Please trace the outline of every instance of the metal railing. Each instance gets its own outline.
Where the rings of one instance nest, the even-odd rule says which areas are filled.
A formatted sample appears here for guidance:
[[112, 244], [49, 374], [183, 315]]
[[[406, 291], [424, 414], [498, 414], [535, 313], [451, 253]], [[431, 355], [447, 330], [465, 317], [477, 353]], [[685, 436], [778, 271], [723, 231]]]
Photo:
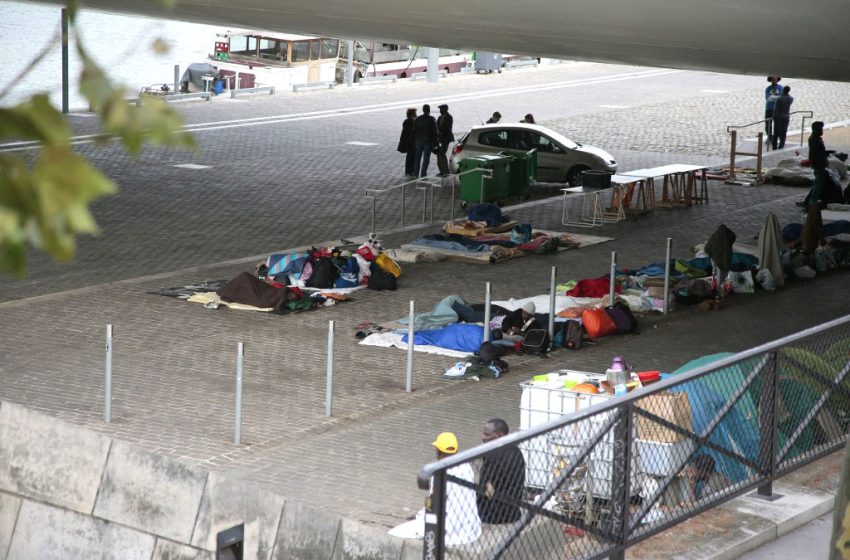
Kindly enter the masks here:
[[451, 188], [451, 193], [449, 201], [450, 208], [449, 217], [450, 222], [455, 219], [456, 203], [456, 189], [461, 177], [474, 173], [481, 173], [481, 180], [480, 199], [484, 200], [484, 192], [485, 180], [492, 178], [492, 169], [475, 168], [457, 174], [453, 174], [443, 177], [421, 177], [382, 189], [372, 188], [365, 188], [365, 197], [371, 201], [371, 233], [377, 233], [376, 229], [377, 197], [384, 195], [393, 196], [389, 193], [399, 192], [399, 217], [398, 222], [401, 228], [406, 226], [406, 219], [405, 215], [407, 195], [407, 188], [412, 186], [417, 190], [423, 191], [422, 208], [422, 223], [433, 223], [435, 219], [434, 202], [434, 189]]
[[[762, 170], [763, 150], [765, 145], [772, 146], [771, 138], [768, 137], [766, 145], [764, 141], [764, 133], [760, 131], [757, 135], [757, 143], [756, 152], [743, 152], [737, 151], [737, 131], [754, 126], [759, 126], [771, 123], [774, 119], [770, 118], [753, 122], [743, 125], [729, 125], [726, 130], [730, 137], [730, 157], [729, 176], [725, 183], [732, 183], [736, 181], [736, 175], [735, 168], [736, 156], [749, 156], [756, 157], [756, 177], [752, 185], [759, 185], [763, 180]], [[802, 147], [804, 138], [806, 119], [813, 119], [813, 112], [809, 110], [802, 110], [789, 113], [791, 115], [801, 114], [800, 144]]]
[[[771, 500], [773, 480], [844, 446], [850, 415], [850, 315], [824, 324], [738, 354], [723, 357], [620, 397], [574, 393], [563, 387], [560, 377], [548, 385], [522, 384], [521, 424], [533, 426], [424, 466], [417, 477], [420, 488], [432, 487], [425, 515], [424, 558], [440, 560], [456, 553], [462, 558], [569, 558], [573, 559], [622, 558], [630, 546], [732, 498], [757, 488], [756, 495]], [[470, 463], [482, 461], [477, 482]]]

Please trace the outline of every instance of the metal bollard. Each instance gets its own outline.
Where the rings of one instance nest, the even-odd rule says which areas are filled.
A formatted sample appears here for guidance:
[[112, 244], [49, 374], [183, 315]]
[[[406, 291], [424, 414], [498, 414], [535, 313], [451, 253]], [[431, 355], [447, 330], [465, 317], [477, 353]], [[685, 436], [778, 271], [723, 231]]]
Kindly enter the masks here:
[[326, 388], [325, 403], [325, 413], [326, 417], [332, 417], [333, 385], [334, 361], [334, 322], [332, 319], [329, 323], [328, 337], [327, 356]]
[[670, 277], [670, 266], [672, 247], [672, 238], [667, 238], [666, 247], [665, 272], [664, 283], [663, 317], [668, 316]]
[[554, 346], [554, 321], [555, 313], [556, 291], [556, 287], [557, 267], [553, 266], [551, 269], [550, 284], [549, 313], [548, 324], [548, 328], [550, 340], [550, 349]]
[[237, 366], [236, 389], [235, 431], [234, 438], [234, 443], [238, 445], [241, 443], [241, 431], [242, 409], [242, 394], [243, 372], [244, 344], [239, 341], [237, 352]]
[[616, 272], [617, 254], [615, 250], [611, 254], [610, 277], [610, 285], [609, 294], [610, 300], [609, 305], [613, 305], [615, 301], [615, 294]]
[[485, 285], [485, 296], [484, 319], [484, 326], [483, 341], [487, 343], [490, 339], [490, 331], [489, 327], [491, 308], [490, 310], [491, 300], [491, 283], [487, 282]]
[[[179, 93], [180, 85], [180, 71], [179, 73], [180, 65], [174, 65], [174, 86], [173, 93]], [[229, 79], [228, 82], [229, 84]]]
[[412, 376], [413, 362], [414, 340], [414, 301], [410, 301], [409, 314], [408, 339], [407, 365], [406, 372], [406, 392], [412, 392]]
[[105, 370], [105, 385], [104, 408], [104, 421], [110, 424], [112, 416], [111, 406], [112, 394], [112, 360], [113, 338], [113, 331], [112, 324], [108, 324], [106, 330], [106, 347]]

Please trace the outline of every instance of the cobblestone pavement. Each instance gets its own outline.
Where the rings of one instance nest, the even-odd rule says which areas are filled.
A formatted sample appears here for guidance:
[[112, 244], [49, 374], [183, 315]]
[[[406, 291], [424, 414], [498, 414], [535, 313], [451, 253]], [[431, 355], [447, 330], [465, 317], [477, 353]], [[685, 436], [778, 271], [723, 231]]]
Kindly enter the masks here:
[[[616, 240], [584, 249], [490, 265], [450, 263], [407, 265], [398, 291], [357, 293], [354, 301], [316, 312], [279, 316], [205, 308], [146, 292], [160, 288], [234, 276], [271, 250], [366, 233], [369, 229], [363, 187], [393, 184], [402, 161], [394, 151], [398, 121], [405, 105], [469, 95], [469, 101], [450, 101], [460, 130], [474, 123], [473, 107], [483, 116], [498, 109], [511, 121], [532, 109], [541, 122], [562, 128], [578, 139], [611, 149], [623, 169], [676, 161], [716, 163], [723, 157], [725, 136], [714, 129], [759, 118], [761, 79], [675, 71], [652, 78], [621, 78], [649, 70], [576, 63], [488, 76], [453, 77], [438, 84], [408, 84], [199, 104], [184, 108], [189, 124], [331, 110], [333, 117], [200, 132], [202, 150], [194, 155], [148, 148], [138, 160], [129, 161], [115, 148], [79, 148], [121, 182], [122, 193], [97, 205], [103, 236], [83, 241], [75, 264], [61, 268], [34, 254], [30, 279], [0, 284], [0, 397], [232, 476], [362, 521], [389, 526], [421, 506], [423, 494], [415, 485], [415, 473], [432, 455], [429, 443], [435, 433], [447, 429], [458, 431], [463, 448], [476, 444], [483, 420], [499, 415], [518, 425], [519, 383], [534, 374], [565, 367], [601, 371], [616, 353], [643, 369], [670, 370], [693, 358], [722, 350], [739, 351], [850, 312], [847, 275], [840, 272], [793, 283], [783, 291], [732, 297], [723, 312], [705, 314], [691, 309], [642, 318], [641, 335], [603, 339], [598, 346], [547, 358], [511, 357], [511, 372], [497, 381], [447, 382], [438, 377], [454, 359], [416, 353], [413, 394], [404, 393], [405, 352], [358, 346], [353, 336], [357, 322], [405, 317], [410, 299], [423, 311], [452, 292], [472, 301], [483, 300], [484, 282], [492, 281], [495, 299], [545, 293], [552, 265], [562, 280], [606, 274], [611, 251], [617, 251], [619, 267], [634, 267], [663, 260], [666, 237], [673, 237], [675, 256], [689, 257], [691, 245], [705, 240], [722, 221], [746, 243], [759, 231], [767, 212], [774, 212], [783, 225], [801, 218], [793, 201], [803, 197], [800, 189], [776, 186], [742, 187], [710, 183], [710, 205], [655, 212], [636, 221], [605, 225], [592, 231]], [[791, 81], [800, 102], [810, 95], [818, 117], [833, 122], [846, 117], [846, 85]], [[104, 325], [115, 324], [113, 424], [101, 421]], [[238, 341], [246, 344], [243, 446], [232, 445], [235, 353]], [[550, 229], [560, 229], [561, 201], [552, 198], [507, 209], [514, 218]], [[324, 417], [325, 344], [329, 319], [337, 327], [334, 417]], [[339, 112], [376, 103], [396, 103], [401, 109], [352, 114]], [[432, 228], [385, 234], [386, 245], [393, 246]], [[213, 166], [194, 173], [170, 166], [185, 161]], [[519, 98], [498, 88], [538, 88]], [[380, 205], [382, 223], [392, 223], [394, 208]], [[591, 79], [602, 83], [571, 87], [562, 84]], [[379, 146], [351, 146], [348, 141], [375, 142]]]

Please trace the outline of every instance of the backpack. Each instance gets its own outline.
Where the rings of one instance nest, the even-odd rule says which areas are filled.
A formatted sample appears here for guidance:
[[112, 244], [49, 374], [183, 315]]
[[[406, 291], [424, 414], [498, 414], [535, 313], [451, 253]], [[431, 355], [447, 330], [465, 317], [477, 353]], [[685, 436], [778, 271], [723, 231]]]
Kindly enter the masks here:
[[370, 266], [370, 274], [367, 286], [369, 289], [378, 290], [397, 290], [397, 279], [392, 273], [384, 271], [377, 263], [373, 261]]
[[493, 344], [492, 342], [482, 342], [479, 348], [478, 355], [480, 362], [483, 363], [488, 364], [500, 358], [503, 354], [503, 348]]
[[606, 307], [605, 310], [616, 326], [616, 334], [628, 334], [634, 332], [637, 327], [637, 321], [628, 306], [618, 300], [614, 305]]
[[339, 270], [336, 266], [331, 258], [321, 258], [314, 261], [312, 267], [312, 272], [309, 278], [306, 282], [307, 287], [326, 289], [333, 288], [335, 281], [339, 274]]
[[534, 354], [545, 354], [549, 349], [550, 341], [548, 332], [543, 329], [531, 329], [526, 332], [522, 342], [520, 350], [527, 353]]
[[583, 344], [584, 330], [582, 324], [578, 321], [570, 320], [566, 322], [566, 326], [564, 329], [564, 339], [563, 346], [569, 349], [576, 350], [581, 349]]

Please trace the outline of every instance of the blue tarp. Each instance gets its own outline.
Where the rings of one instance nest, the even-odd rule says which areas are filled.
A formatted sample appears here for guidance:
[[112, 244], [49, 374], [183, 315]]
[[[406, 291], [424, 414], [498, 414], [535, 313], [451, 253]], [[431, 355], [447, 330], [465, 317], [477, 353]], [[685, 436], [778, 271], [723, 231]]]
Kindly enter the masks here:
[[[414, 333], [414, 345], [431, 345], [454, 350], [470, 352], [470, 353], [478, 351], [483, 341], [483, 327], [479, 325], [463, 323], [454, 323], [439, 329], [418, 331]], [[403, 341], [407, 343], [408, 337], [406, 333], [403, 337]]]

